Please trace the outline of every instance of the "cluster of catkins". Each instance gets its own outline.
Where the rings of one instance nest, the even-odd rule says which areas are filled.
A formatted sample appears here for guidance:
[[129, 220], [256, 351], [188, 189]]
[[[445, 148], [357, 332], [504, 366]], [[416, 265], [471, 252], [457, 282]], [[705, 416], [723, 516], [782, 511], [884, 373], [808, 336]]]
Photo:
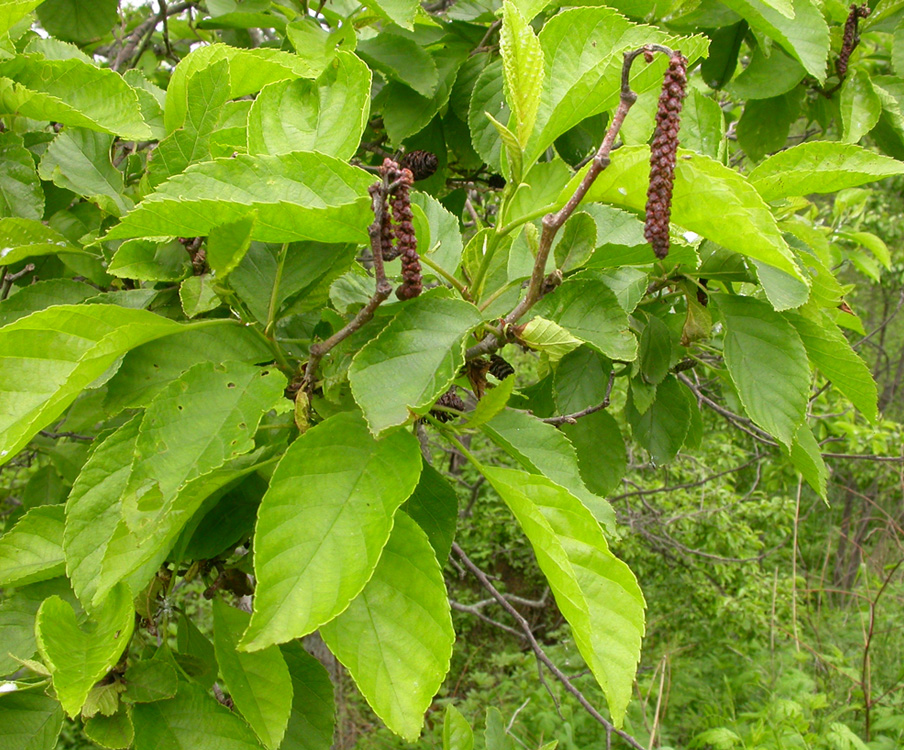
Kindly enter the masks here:
[[[384, 208], [381, 226], [381, 253], [384, 261], [389, 261], [401, 255], [401, 266], [402, 283], [396, 290], [396, 296], [401, 300], [413, 299], [422, 292], [422, 278], [410, 200], [410, 187], [414, 179], [411, 170], [403, 168], [387, 157], [383, 163], [381, 170], [389, 184], [395, 184], [395, 188], [389, 196], [392, 214]], [[380, 190], [379, 186], [374, 186], [372, 190]]]
[[855, 4], [851, 4], [849, 14], [845, 24], [843, 36], [842, 47], [836, 64], [836, 68], [839, 78], [844, 79], [846, 76], [850, 56], [853, 51], [859, 42], [858, 27], [859, 19], [868, 17], [872, 11], [865, 3], [859, 6]]
[[656, 120], [656, 128], [651, 147], [650, 178], [647, 199], [644, 236], [651, 245], [657, 257], [661, 259], [665, 258], [669, 249], [669, 228], [681, 109], [686, 92], [687, 78], [686, 68], [687, 60], [676, 50], [671, 56], [661, 92]]

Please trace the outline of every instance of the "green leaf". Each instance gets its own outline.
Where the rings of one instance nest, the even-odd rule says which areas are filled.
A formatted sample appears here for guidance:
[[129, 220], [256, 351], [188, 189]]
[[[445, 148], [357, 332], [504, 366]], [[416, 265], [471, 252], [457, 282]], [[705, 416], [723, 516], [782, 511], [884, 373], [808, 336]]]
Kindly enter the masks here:
[[581, 346], [564, 357], [555, 369], [553, 384], [554, 395], [559, 414], [573, 413], [601, 403], [605, 397], [612, 365], [611, 361], [588, 346]]
[[493, 706], [486, 709], [486, 723], [484, 737], [487, 750], [514, 750], [514, 741], [509, 735], [502, 715], [498, 708]]
[[46, 32], [55, 37], [69, 41], [84, 43], [94, 41], [108, 34], [118, 20], [118, 0], [44, 0], [37, 10], [37, 16]]
[[472, 90], [468, 112], [468, 121], [473, 148], [486, 163], [495, 171], [501, 171], [500, 158], [502, 143], [499, 133], [484, 113], [490, 113], [499, 123], [509, 123], [511, 115], [504, 94], [504, 73], [501, 59], [497, 58], [491, 62], [481, 71]]
[[53, 229], [34, 219], [18, 218], [0, 218], [0, 266], [14, 264], [31, 257], [63, 253], [80, 253], [86, 252], [70, 244], [67, 239]]
[[273, 83], [263, 89], [252, 106], [249, 115], [249, 152], [253, 154], [280, 154], [296, 151], [314, 151], [346, 160], [355, 154], [369, 117], [370, 107], [371, 74], [367, 66], [353, 54], [339, 51], [316, 81], [301, 79]]
[[284, 739], [280, 746], [281, 750], [330, 750], [333, 743], [335, 705], [333, 697], [333, 686], [327, 671], [318, 660], [306, 652], [299, 642], [293, 641], [280, 647], [291, 676], [293, 689], [292, 710]]
[[554, 248], [554, 255], [557, 268], [565, 272], [576, 270], [585, 264], [591, 257], [596, 246], [597, 232], [596, 223], [590, 215], [584, 212], [577, 212], [571, 216], [565, 224]]
[[537, 315], [529, 321], [518, 333], [518, 339], [529, 347], [547, 355], [551, 362], [556, 362], [583, 344], [582, 340], [576, 337], [560, 325]]
[[513, 512], [531, 544], [563, 615], [570, 624], [579, 650], [604, 692], [615, 724], [620, 727], [630, 698], [644, 629], [644, 599], [636, 580], [628, 567], [611, 553], [600, 528], [586, 508], [569, 492], [544, 477], [510, 469], [482, 467], [481, 471]]
[[866, 364], [852, 348], [847, 339], [834, 323], [824, 313], [815, 319], [788, 313], [784, 317], [793, 325], [805, 348], [809, 359], [816, 368], [839, 389], [870, 422], [875, 423], [878, 416], [877, 403], [877, 388], [870, 371]]
[[135, 750], [158, 750], [165, 747], [169, 750], [260, 750], [261, 745], [257, 741], [252, 731], [244, 722], [228, 709], [220, 704], [200, 686], [187, 682], [180, 682], [176, 696], [168, 700], [136, 705], [132, 713], [135, 729]]
[[56, 747], [64, 718], [64, 713], [59, 702], [38, 691], [32, 690], [3, 695], [0, 701], [0, 747], [11, 750], [52, 750]]
[[611, 289], [601, 282], [590, 278], [574, 278], [567, 281], [541, 300], [534, 308], [537, 314], [554, 321], [596, 350], [612, 359], [632, 361], [637, 357], [637, 342], [629, 330], [627, 316]]
[[272, 351], [244, 326], [192, 326], [181, 329], [174, 335], [139, 346], [126, 354], [116, 374], [107, 384], [106, 410], [113, 414], [123, 409], [145, 406], [170, 383], [199, 362], [244, 362], [248, 364], [266, 363], [272, 360]]
[[376, 36], [359, 42], [356, 51], [359, 56], [375, 69], [387, 74], [391, 78], [405, 84], [424, 97], [431, 97], [435, 93], [439, 80], [437, 68], [433, 58], [413, 38], [394, 32], [391, 27]]
[[828, 471], [821, 454], [821, 449], [808, 425], [804, 422], [799, 429], [792, 445], [786, 452], [795, 467], [818, 495], [825, 500], [827, 496], [827, 485]]
[[804, 419], [810, 380], [810, 372], [805, 349], [795, 329], [780, 315], [763, 302], [752, 298], [719, 294], [711, 295], [725, 321], [724, 357], [729, 373], [747, 413], [753, 421], [785, 445], [790, 445]]
[[179, 295], [181, 305], [186, 317], [193, 318], [215, 309], [220, 306], [222, 302], [212, 282], [212, 275], [206, 273], [199, 276], [191, 276], [183, 281], [180, 286]]
[[119, 74], [109, 69], [99, 68], [76, 57], [63, 60], [47, 60], [39, 55], [21, 55], [0, 62], [0, 106], [0, 112], [18, 114], [38, 120], [53, 120], [64, 124], [116, 135], [128, 140], [146, 140], [154, 135], [142, 117], [137, 94]]
[[374, 439], [360, 415], [347, 412], [335, 415], [303, 434], [290, 446], [273, 475], [259, 511], [255, 539], [255, 572], [258, 581], [254, 614], [241, 646], [250, 651], [308, 634], [344, 610], [369, 580], [391, 531], [393, 514], [414, 490], [421, 467], [419, 441], [408, 431], [394, 431], [381, 440]]
[[411, 30], [419, 7], [417, 0], [368, 0], [364, 5], [382, 17], [406, 29]]
[[484, 114], [499, 134], [501, 141], [504, 146], [508, 169], [506, 172], [507, 179], [517, 185], [522, 182], [523, 164], [523, 155], [521, 146], [516, 135], [494, 118], [487, 111]]
[[512, 395], [515, 380], [514, 376], [508, 376], [497, 386], [488, 388], [475, 407], [467, 416], [464, 426], [468, 428], [478, 427], [493, 418], [504, 409]]
[[188, 276], [191, 272], [191, 259], [183, 245], [176, 240], [163, 243], [152, 240], [128, 240], [119, 245], [107, 269], [111, 275], [121, 278], [138, 279], [144, 281], [178, 281]]
[[328, 647], [347, 668], [362, 694], [377, 714], [391, 730], [411, 742], [417, 740], [424, 723], [424, 716], [448, 671], [455, 637], [442, 571], [426, 535], [409, 517], [399, 511], [391, 535], [369, 582], [344, 612], [323, 627], [321, 633]]
[[178, 493], [190, 481], [255, 448], [254, 435], [262, 416], [282, 400], [286, 378], [275, 368], [259, 368], [242, 363], [228, 362], [221, 364], [203, 362], [193, 367], [157, 395], [147, 408], [142, 420], [133, 456], [131, 473], [122, 498], [122, 515], [130, 529], [143, 541], [157, 534]]
[[286, 35], [298, 55], [310, 70], [303, 77], [310, 78], [315, 78], [319, 76], [336, 53], [336, 47], [342, 40], [341, 31], [332, 33], [321, 27], [315, 19], [310, 17], [301, 17], [286, 26]]
[[[748, 65], [731, 83], [728, 88], [732, 95], [742, 100], [766, 99], [782, 95], [790, 91], [800, 83], [806, 72], [799, 62], [792, 58], [779, 48], [775, 47], [767, 54], [760, 45], [754, 50]], [[684, 123], [682, 121], [682, 135]]]
[[[617, 422], [607, 411], [601, 410], [579, 418], [575, 424], [566, 424], [562, 426], [562, 431], [572, 444], [577, 455], [581, 477], [588, 490], [603, 499], [618, 487], [627, 470], [627, 453], [624, 439]], [[591, 506], [596, 518], [602, 522], [614, 525], [614, 514], [608, 511], [608, 519]]]
[[[671, 212], [672, 222], [726, 248], [776, 267], [804, 281], [765, 201], [742, 175], [705, 156], [679, 150]], [[645, 146], [625, 146], [613, 153], [611, 165], [598, 178], [588, 192], [585, 201], [599, 201], [644, 210], [646, 203], [646, 193], [649, 176], [649, 149]], [[562, 194], [568, 197], [580, 176], [580, 172]]]
[[[444, 208], [440, 202], [428, 194], [414, 191], [411, 195], [411, 204], [422, 209], [427, 219], [429, 231], [429, 244], [419, 237], [419, 243], [423, 242], [424, 250], [421, 255], [426, 255], [441, 268], [451, 272], [460, 266], [463, 249], [462, 235], [459, 226], [459, 219]], [[431, 269], [425, 266], [424, 273], [430, 273]]]
[[278, 243], [302, 240], [333, 242], [362, 242], [366, 240], [366, 226], [372, 219], [366, 190], [372, 179], [367, 173], [331, 157], [315, 153], [299, 152], [275, 156], [264, 155], [217, 159], [191, 166], [184, 172], [171, 178], [145, 199], [106, 235], [106, 239], [171, 236], [206, 236], [215, 227], [247, 217], [251, 210], [257, 210], [258, 219], [253, 229], [253, 239]]
[[684, 443], [690, 425], [691, 413], [686, 391], [672, 375], [657, 385], [654, 402], [641, 414], [635, 406], [632, 397], [626, 404], [625, 412], [636, 440], [649, 452], [654, 463], [661, 466], [673, 460]]
[[155, 187], [170, 177], [183, 172], [190, 165], [210, 158], [209, 139], [218, 126], [229, 89], [229, 67], [226, 60], [219, 60], [213, 64], [194, 73], [187, 81], [186, 90], [187, 106], [185, 120], [182, 126], [162, 139], [154, 150], [148, 164], [148, 183]]
[[[543, 83], [534, 132], [526, 149], [525, 166], [529, 166], [560, 136], [587, 118], [613, 108], [618, 105], [624, 51], [649, 43], [667, 44], [680, 50], [693, 62], [705, 53], [708, 41], [705, 37], [675, 38], [651, 27], [633, 24], [616, 11], [605, 7], [567, 9], [558, 13], [545, 24], [539, 38], [545, 60]], [[667, 60], [664, 55], [658, 55], [653, 63], [632, 66], [631, 89], [638, 93], [660, 88]]]
[[234, 221], [222, 224], [211, 228], [206, 245], [206, 256], [209, 267], [217, 276], [219, 280], [223, 280], [238, 266], [250, 247], [253, 230], [257, 217], [253, 212]]
[[672, 351], [671, 332], [664, 322], [655, 315], [650, 315], [641, 335], [640, 346], [640, 356], [641, 372], [646, 382], [650, 384], [657, 385], [663, 381], [668, 373], [671, 365]]
[[161, 658], [154, 658], [132, 662], [124, 675], [126, 690], [122, 697], [124, 701], [132, 703], [146, 703], [171, 698], [175, 695], [178, 684], [178, 679], [175, 667]]
[[279, 648], [275, 645], [253, 653], [242, 653], [237, 651], [237, 645], [250, 620], [250, 615], [232, 607], [220, 600], [215, 600], [213, 604], [214, 640], [217, 661], [226, 686], [237, 708], [255, 731], [264, 746], [272, 750], [280, 746], [288, 723], [293, 701], [292, 682], [288, 668]]
[[418, 483], [413, 493], [401, 509], [416, 522], [427, 535], [438, 560], [443, 563], [448, 559], [456, 530], [458, 515], [458, 500], [454, 489], [444, 477], [428, 463], [424, 463]]
[[135, 592], [143, 589], [159, 569], [180, 533], [194, 516], [205, 499], [225, 486], [274, 461], [266, 449], [238, 458], [211, 472], [187, 483], [174, 499], [155, 536], [148, 542], [131, 533], [122, 517], [121, 498], [128, 484], [141, 420], [135, 417], [101, 443], [86, 463], [70, 495], [64, 537], [64, 548], [71, 580], [80, 600], [87, 606], [96, 606], [113, 586], [124, 579]]
[[5, 35], [15, 25], [45, 0], [7, 0], [0, 8], [0, 34]]
[[44, 216], [44, 195], [31, 153], [24, 147], [22, 137], [10, 132], [0, 133], [0, 216], [16, 217], [38, 221]]
[[433, 53], [433, 59], [438, 71], [439, 83], [435, 94], [430, 97], [425, 97], [403, 84], [391, 80], [380, 93], [380, 106], [382, 110], [385, 129], [393, 144], [397, 144], [424, 129], [449, 100], [458, 69], [467, 58], [471, 46], [450, 41]]
[[474, 742], [473, 731], [461, 712], [450, 703], [446, 707], [443, 723], [443, 750], [473, 750]]
[[58, 417], [87, 386], [103, 374], [121, 356], [130, 349], [157, 338], [185, 330], [185, 326], [146, 311], [103, 305], [57, 305], [20, 319], [0, 329], [0, 463], [7, 461], [37, 432]]
[[783, 95], [768, 99], [749, 100], [744, 106], [744, 113], [736, 128], [739, 144], [753, 161], [758, 161], [765, 155], [782, 149], [787, 141], [791, 127], [800, 115], [802, 101], [806, 92], [801, 86]]
[[611, 529], [615, 528], [615, 515], [609, 503], [589, 491], [585, 485], [579, 468], [577, 455], [573, 446], [565, 435], [553, 426], [526, 412], [512, 409], [507, 409], [481, 428], [489, 438], [519, 463], [523, 468], [563, 487], [591, 511], [596, 519]]
[[725, 4], [748, 21], [752, 28], [772, 38], [782, 46], [784, 50], [800, 62], [809, 74], [816, 78], [821, 85], [826, 80], [826, 64], [830, 46], [829, 30], [822, 13], [812, 0], [793, 0], [793, 15], [787, 16], [761, 0], [727, 0]]
[[841, 87], [839, 104], [843, 129], [843, 141], [847, 143], [856, 143], [876, 125], [882, 112], [882, 107], [879, 97], [874, 90], [870, 81], [869, 75], [860, 69], [853, 69], [846, 77]]
[[480, 314], [472, 304], [456, 299], [425, 295], [406, 304], [399, 313], [376, 338], [368, 342], [355, 356], [349, 369], [349, 380], [354, 397], [363, 410], [371, 431], [378, 436], [391, 427], [407, 422], [412, 414], [425, 414], [453, 381], [464, 362], [465, 337], [481, 320]]
[[132, 208], [131, 200], [123, 196], [123, 177], [111, 162], [111, 149], [115, 138], [111, 135], [76, 127], [64, 129], [53, 141], [45, 152], [38, 169], [41, 178], [97, 202], [103, 210], [115, 216], [122, 216]]
[[500, 49], [502, 57], [506, 98], [512, 108], [518, 141], [523, 149], [532, 133], [540, 101], [540, 95], [544, 77], [544, 57], [539, 40], [517, 7], [513, 2], [503, 2], [502, 11], [502, 25], [500, 33]]
[[300, 77], [315, 78], [317, 74], [304, 58], [291, 52], [270, 48], [247, 49], [218, 43], [199, 46], [181, 60], [174, 70], [167, 88], [165, 115], [165, 128], [169, 134], [184, 124], [188, 105], [187, 90], [189, 80], [195, 73], [225, 59], [229, 66], [229, 88], [227, 99], [235, 99], [256, 93], [272, 82]]
[[904, 164], [892, 158], [875, 153], [856, 145], [833, 142], [812, 142], [801, 144], [774, 155], [755, 168], [749, 175], [749, 181], [766, 201], [774, 201], [781, 198], [807, 195], [813, 193], [832, 193], [848, 187], [854, 187], [890, 176], [904, 173]]
[[63, 505], [50, 505], [33, 508], [26, 513], [15, 526], [0, 537], [0, 586], [20, 586], [57, 577], [65, 572], [62, 544], [64, 509]]
[[125, 707], [121, 707], [118, 711], [111, 716], [97, 715], [92, 717], [84, 722], [83, 728], [86, 736], [98, 745], [115, 750], [124, 750], [131, 747], [134, 737], [134, 728], [129, 710]]
[[72, 718], [79, 712], [94, 684], [114, 667], [123, 651], [129, 644], [135, 619], [131, 596], [127, 586], [119, 586], [111, 592], [104, 604], [94, 614], [88, 631], [82, 629], [70, 604], [57, 596], [52, 596], [43, 602], [38, 612], [35, 627], [38, 648], [45, 663], [51, 672], [55, 691], [66, 713]]
[[712, 89], [720, 89], [731, 80], [737, 67], [738, 55], [742, 43], [749, 29], [747, 22], [742, 20], [736, 23], [708, 30], [707, 34], [712, 39], [709, 47], [709, 55], [703, 62], [701, 66], [701, 73], [706, 84]]

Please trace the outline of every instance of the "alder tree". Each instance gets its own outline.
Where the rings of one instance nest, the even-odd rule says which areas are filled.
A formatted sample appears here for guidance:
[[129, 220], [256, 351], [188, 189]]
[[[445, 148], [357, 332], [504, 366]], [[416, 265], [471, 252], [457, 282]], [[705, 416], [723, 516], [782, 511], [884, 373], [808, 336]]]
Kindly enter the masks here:
[[[319, 637], [387, 728], [414, 742], [448, 671], [455, 637], [443, 572], [453, 565], [500, 604], [552, 679], [559, 679], [615, 746], [643, 747], [623, 725], [645, 633], [643, 584], [609, 547], [621, 534], [607, 496], [621, 485], [629, 442], [658, 466], [706, 440], [700, 410], [713, 410], [768, 445], [824, 497], [828, 470], [807, 409], [834, 388], [868, 421], [877, 420], [876, 387], [849, 339], [865, 334], [838, 273], [849, 268], [875, 279], [891, 258], [879, 236], [825, 220], [825, 209], [868, 183], [904, 173], [904, 2], [847, 5], [837, 0], [619, 0], [580, 7], [551, 0], [210, 0], [119, 4], [117, 0], [1, 0], [0, 19], [0, 448], [6, 498], [0, 549], [0, 747], [53, 749], [65, 717], [79, 720], [88, 739], [108, 748], [328, 749], [334, 732], [333, 690], [327, 670], [303, 646]], [[458, 501], [452, 467], [478, 473], [511, 510], [510, 522], [527, 541], [606, 704], [593, 705], [547, 655], [517, 607], [455, 541]], [[427, 717], [443, 723], [446, 750], [471, 749], [473, 731], [454, 707]], [[507, 747], [504, 726], [487, 728], [489, 750]], [[472, 449], [480, 441], [495, 447], [492, 461]]]

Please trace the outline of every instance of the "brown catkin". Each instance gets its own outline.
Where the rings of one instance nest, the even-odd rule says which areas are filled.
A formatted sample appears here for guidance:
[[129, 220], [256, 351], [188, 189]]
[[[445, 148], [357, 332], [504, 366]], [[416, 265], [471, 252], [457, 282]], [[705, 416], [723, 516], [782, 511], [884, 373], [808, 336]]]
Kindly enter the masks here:
[[435, 173], [438, 167], [438, 159], [435, 153], [424, 150], [414, 150], [404, 155], [400, 162], [400, 167], [409, 169], [412, 173], [414, 181], [420, 181], [429, 178]]
[[396, 289], [396, 296], [401, 300], [411, 299], [419, 295], [422, 290], [421, 267], [417, 250], [417, 241], [414, 230], [409, 190], [414, 178], [409, 169], [403, 168], [398, 179], [400, 183], [391, 197], [396, 236], [401, 259], [403, 283]]
[[[460, 411], [464, 411], [466, 406], [463, 400], [457, 395], [455, 387], [453, 386], [437, 400], [435, 405], [453, 409]], [[447, 422], [455, 418], [455, 415], [449, 412], [441, 410], [431, 410], [430, 414], [439, 421], [443, 422]]]
[[871, 9], [865, 4], [861, 5], [851, 4], [850, 11], [844, 29], [842, 45], [836, 65], [836, 70], [840, 79], [845, 79], [848, 68], [849, 58], [859, 42], [858, 25], [860, 18], [866, 18], [870, 15]]
[[669, 248], [669, 229], [672, 193], [678, 144], [678, 135], [682, 103], [686, 93], [687, 76], [686, 71], [687, 60], [676, 50], [671, 56], [665, 76], [656, 117], [656, 128], [651, 147], [650, 178], [647, 199], [644, 236], [651, 245], [657, 257], [662, 259], [667, 256]]

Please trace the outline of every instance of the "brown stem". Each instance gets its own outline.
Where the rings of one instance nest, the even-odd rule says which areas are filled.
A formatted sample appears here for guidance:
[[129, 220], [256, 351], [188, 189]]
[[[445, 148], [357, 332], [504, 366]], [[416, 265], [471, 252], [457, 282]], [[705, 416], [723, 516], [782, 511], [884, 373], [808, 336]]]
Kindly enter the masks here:
[[131, 66], [131, 61], [140, 42], [147, 36], [147, 40], [143, 43], [141, 53], [146, 48], [157, 24], [165, 21], [168, 16], [177, 15], [196, 6], [196, 2], [182, 2], [169, 6], [162, 2], [159, 12], [152, 15], [134, 29], [110, 66], [111, 70], [118, 71], [127, 63]]
[[8, 296], [14, 282], [35, 270], [35, 264], [29, 263], [16, 273], [12, 273], [6, 272], [4, 268], [0, 268], [0, 296], [0, 300], [5, 300]]
[[462, 563], [491, 595], [516, 622], [534, 652], [536, 657], [578, 701], [589, 715], [602, 725], [606, 733], [607, 747], [611, 741], [611, 736], [615, 734], [636, 750], [647, 750], [634, 737], [617, 728], [597, 711], [566, 674], [551, 661], [537, 641], [528, 622], [508, 600], [500, 593], [482, 570], [470, 560], [463, 550], [454, 542], [451, 548]]
[[[625, 118], [638, 96], [630, 87], [630, 70], [635, 59], [641, 55], [649, 56], [653, 51], [671, 55], [673, 50], [661, 45], [646, 45], [624, 53], [620, 101], [603, 141], [590, 163], [589, 168], [572, 196], [558, 212], [547, 214], [542, 220], [542, 228], [539, 246], [526, 294], [504, 319], [503, 331], [516, 322], [542, 297], [543, 283], [546, 276], [545, 268], [552, 245], [558, 231], [571, 216], [586, 195], [595, 180], [610, 163], [610, 155]], [[501, 338], [490, 334], [466, 352], [467, 359], [473, 359], [490, 353], [507, 343], [508, 336]]]

